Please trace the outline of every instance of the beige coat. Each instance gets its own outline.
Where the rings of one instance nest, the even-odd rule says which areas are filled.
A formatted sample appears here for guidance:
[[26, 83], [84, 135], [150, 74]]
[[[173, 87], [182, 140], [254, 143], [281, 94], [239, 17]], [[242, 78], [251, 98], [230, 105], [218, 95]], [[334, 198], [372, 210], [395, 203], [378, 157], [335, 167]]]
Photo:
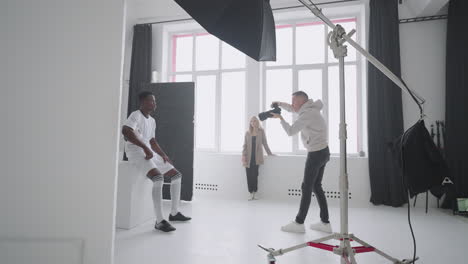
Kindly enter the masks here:
[[[267, 143], [265, 133], [263, 129], [259, 129], [257, 134], [256, 137], [256, 144], [255, 148], [256, 152], [255, 154], [256, 160], [256, 165], [260, 165], [264, 163], [264, 159], [263, 148], [264, 147], [268, 155], [272, 155], [272, 153]], [[246, 158], [244, 159], [243, 160], [243, 166], [249, 169], [252, 152], [252, 136], [251, 134], [248, 130], [245, 135], [244, 143], [243, 147], [243, 151], [242, 155]]]

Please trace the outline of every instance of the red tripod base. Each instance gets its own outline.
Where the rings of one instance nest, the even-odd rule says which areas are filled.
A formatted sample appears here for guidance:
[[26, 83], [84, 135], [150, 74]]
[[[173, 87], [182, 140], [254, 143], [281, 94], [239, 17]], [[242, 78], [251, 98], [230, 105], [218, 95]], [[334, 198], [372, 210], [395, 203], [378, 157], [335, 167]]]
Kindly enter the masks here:
[[[392, 257], [378, 249], [370, 245], [351, 234], [346, 234], [334, 233], [334, 234], [312, 241], [308, 242], [288, 248], [276, 250], [271, 248], [266, 248], [260, 245], [258, 246], [268, 252], [267, 258], [269, 264], [276, 264], [276, 257], [295, 250], [306, 247], [312, 247], [332, 252], [341, 257], [342, 264], [357, 264], [355, 257], [356, 254], [363, 253], [374, 252], [390, 261], [392, 264], [410, 264], [415, 262], [418, 258], [411, 260], [406, 259], [400, 260]], [[331, 245], [322, 242], [333, 239], [340, 241], [340, 245]], [[352, 240], [360, 244], [360, 246], [351, 246]]]
[[[308, 242], [308, 244], [310, 247], [314, 247], [320, 249], [329, 251], [333, 252], [340, 247], [336, 245], [331, 245], [323, 243], [320, 243]], [[357, 246], [355, 247], [351, 247], [351, 248], [356, 254], [360, 253], [364, 253], [371, 252], [375, 251], [375, 248], [371, 247], [361, 246]]]

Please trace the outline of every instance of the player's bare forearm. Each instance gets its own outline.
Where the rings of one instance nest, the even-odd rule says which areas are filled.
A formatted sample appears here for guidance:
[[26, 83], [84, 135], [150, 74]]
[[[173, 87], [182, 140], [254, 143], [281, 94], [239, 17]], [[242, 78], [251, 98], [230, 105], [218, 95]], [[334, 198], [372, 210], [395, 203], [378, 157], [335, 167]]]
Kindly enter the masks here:
[[150, 140], [151, 147], [153, 150], [154, 151], [159, 155], [163, 157], [163, 156], [167, 156], [166, 155], [162, 149], [157, 142], [155, 138], [154, 138]]
[[132, 128], [125, 126], [123, 126], [122, 131], [122, 133], [126, 139], [127, 140], [135, 145], [136, 145], [142, 148], [143, 149], [147, 148], [147, 147], [136, 135]]

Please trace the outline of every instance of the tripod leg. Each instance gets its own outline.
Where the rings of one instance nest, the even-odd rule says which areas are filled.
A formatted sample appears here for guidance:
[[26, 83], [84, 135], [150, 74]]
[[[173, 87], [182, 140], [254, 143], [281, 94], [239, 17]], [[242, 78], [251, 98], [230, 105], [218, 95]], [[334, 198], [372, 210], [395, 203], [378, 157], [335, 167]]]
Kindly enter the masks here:
[[349, 240], [346, 241], [346, 246], [349, 258], [351, 263], [353, 264], [357, 264], [355, 257], [355, 253], [352, 247], [351, 248], [351, 244]]
[[354, 253], [351, 253], [350, 255], [351, 263], [353, 264], [357, 264]]
[[394, 263], [399, 263], [399, 260], [383, 252], [369, 244], [361, 240], [353, 235], [351, 238], [355, 241], [364, 246], [368, 247], [372, 247], [374, 248], [374, 252], [383, 257], [393, 262]]
[[[349, 260], [347, 258], [346, 254], [343, 252], [341, 252], [341, 262], [339, 263], [344, 264], [350, 264]], [[340, 242], [340, 246], [344, 251], [345, 246], [343, 241]]]
[[348, 257], [343, 255], [342, 257], [341, 255], [341, 264], [352, 264], [352, 263], [348, 258]]
[[428, 191], [426, 191], [426, 205], [425, 210], [427, 211], [425, 211], [427, 215], [428, 211]]
[[415, 195], [413, 207], [415, 207], [417, 199], [417, 196], [419, 195]]

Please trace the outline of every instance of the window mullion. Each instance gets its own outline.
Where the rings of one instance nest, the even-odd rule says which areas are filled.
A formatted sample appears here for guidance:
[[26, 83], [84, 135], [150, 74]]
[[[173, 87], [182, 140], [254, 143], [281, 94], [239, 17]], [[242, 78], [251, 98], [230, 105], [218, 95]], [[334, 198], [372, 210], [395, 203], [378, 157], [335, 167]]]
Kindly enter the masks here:
[[217, 114], [216, 118], [217, 126], [216, 124], [217, 130], [216, 137], [217, 141], [216, 145], [218, 153], [219, 152], [221, 151], [221, 125], [222, 95], [222, 79], [221, 81], [222, 75], [221, 71], [222, 59], [222, 44], [220, 40], [217, 41], [219, 41], [218, 52], [218, 65], [216, 83], [216, 90], [218, 91], [218, 95], [216, 100], [217, 102]]
[[[292, 87], [292, 91], [293, 93], [297, 91], [298, 89], [298, 71], [296, 65], [296, 25], [297, 24], [293, 23], [292, 28], [292, 67], [291, 65], [292, 73], [292, 82], [293, 80]], [[292, 153], [297, 153], [298, 149], [298, 134], [297, 134], [293, 136], [292, 141], [292, 150], [291, 148]], [[297, 117], [293, 114], [292, 120], [295, 122]]]
[[325, 42], [324, 48], [325, 60], [325, 64], [323, 65], [322, 78], [323, 78], [322, 83], [322, 98], [324, 102], [325, 106], [323, 110], [324, 119], [326, 120], [327, 126], [328, 127], [327, 132], [328, 141], [329, 143], [331, 139], [329, 135], [329, 130], [330, 124], [329, 113], [330, 109], [329, 104], [330, 106], [329, 99], [329, 79], [328, 81], [329, 63], [328, 52], [329, 48], [328, 41], [328, 33], [327, 26], [323, 25], [323, 31]]
[[[283, 65], [267, 66], [266, 62], [258, 63], [246, 63], [243, 68], [235, 68], [223, 69], [223, 48], [223, 44], [219, 39], [218, 56], [218, 69], [197, 71], [197, 59], [204, 59], [196, 57], [198, 31], [194, 30], [189, 31], [188, 36], [192, 35], [192, 61], [191, 70], [178, 72], [174, 69], [175, 61], [170, 60], [167, 67], [169, 80], [180, 74], [187, 74], [192, 76], [193, 81], [197, 81], [197, 76], [209, 75], [215, 78], [215, 88], [214, 101], [216, 113], [212, 113], [215, 137], [210, 144], [214, 144], [213, 151], [222, 152], [223, 132], [222, 122], [223, 98], [223, 81], [223, 77], [226, 73], [243, 72], [245, 77], [244, 82], [245, 118], [242, 127], [248, 124], [249, 117], [253, 114], [257, 114], [258, 110], [269, 110], [269, 104], [266, 100], [267, 94], [272, 88], [267, 87], [267, 72], [271, 70], [286, 70], [291, 71], [292, 93], [302, 89], [309, 91], [308, 83], [303, 87], [299, 87], [301, 70], [322, 70], [322, 98], [324, 102], [323, 115], [330, 128], [330, 118], [336, 118], [329, 113], [339, 109], [329, 109], [338, 98], [329, 98], [332, 94], [329, 86], [334, 80], [330, 84], [329, 75], [330, 67], [338, 66], [338, 62], [334, 61], [333, 54], [329, 52], [327, 40], [328, 36], [328, 28], [322, 24], [324, 40], [324, 62], [297, 65], [299, 55], [297, 50], [298, 38], [297, 26], [300, 20], [289, 20], [292, 28], [291, 42], [292, 61], [290, 65]], [[364, 150], [366, 137], [364, 115], [366, 111], [365, 88], [361, 86], [365, 84], [365, 64], [362, 60], [362, 56], [358, 52], [354, 61], [346, 61], [345, 65], [355, 65], [356, 69], [356, 121], [357, 143], [357, 152]], [[299, 134], [291, 138], [290, 154], [304, 154]], [[177, 53], [173, 45], [177, 35], [173, 32], [169, 33], [168, 48], [170, 54]], [[297, 120], [297, 116], [292, 115], [293, 122]], [[363, 28], [360, 24], [356, 22], [356, 27]], [[263, 124], [267, 130], [269, 122]], [[310, 19], [303, 19], [304, 24]], [[309, 79], [314, 77], [303, 75]], [[189, 58], [184, 58], [186, 62]], [[312, 93], [317, 92], [313, 89]]]
[[220, 147], [221, 139], [221, 104], [222, 94], [221, 79], [221, 75], [219, 71], [218, 71], [215, 76], [216, 76], [216, 98], [215, 102], [216, 108], [216, 121], [215, 119], [216, 127], [216, 131], [215, 135], [216, 139], [215, 146], [217, 152], [221, 152], [221, 145]]
[[[168, 68], [167, 72], [169, 73], [168, 76], [168, 80], [174, 80], [170, 78], [175, 75], [175, 70], [173, 70], [174, 61], [173, 61], [171, 56], [171, 59], [167, 59], [169, 60], [168, 67], [166, 68]], [[169, 42], [168, 45], [170, 54], [173, 54], [177, 52], [174, 49], [174, 41], [175, 35], [170, 35], [168, 42]]]

